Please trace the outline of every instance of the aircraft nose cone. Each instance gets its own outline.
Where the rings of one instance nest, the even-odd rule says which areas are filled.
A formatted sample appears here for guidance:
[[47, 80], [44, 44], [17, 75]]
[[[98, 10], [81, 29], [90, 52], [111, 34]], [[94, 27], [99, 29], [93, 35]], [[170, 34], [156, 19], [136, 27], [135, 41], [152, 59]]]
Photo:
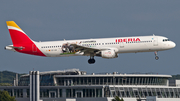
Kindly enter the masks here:
[[173, 48], [177, 46], [176, 45], [173, 41], [170, 45], [172, 49]]
[[173, 48], [176, 47], [176, 43], [173, 42]]

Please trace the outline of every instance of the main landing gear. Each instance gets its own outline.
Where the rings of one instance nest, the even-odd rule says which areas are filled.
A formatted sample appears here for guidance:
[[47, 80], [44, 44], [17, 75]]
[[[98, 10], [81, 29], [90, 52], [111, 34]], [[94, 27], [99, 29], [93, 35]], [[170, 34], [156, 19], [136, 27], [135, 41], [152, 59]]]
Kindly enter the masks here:
[[94, 64], [95, 62], [94, 56], [90, 56], [90, 59], [88, 61], [89, 64]]
[[155, 59], [158, 60], [159, 58], [157, 55], [157, 51], [154, 52], [155, 56]]

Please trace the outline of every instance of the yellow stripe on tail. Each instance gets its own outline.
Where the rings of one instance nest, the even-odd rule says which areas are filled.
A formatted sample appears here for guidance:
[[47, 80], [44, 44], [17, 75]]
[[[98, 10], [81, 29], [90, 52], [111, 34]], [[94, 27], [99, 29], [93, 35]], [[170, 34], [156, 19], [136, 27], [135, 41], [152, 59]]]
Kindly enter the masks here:
[[19, 29], [22, 30], [14, 21], [6, 21], [7, 25], [7, 26], [11, 26]]

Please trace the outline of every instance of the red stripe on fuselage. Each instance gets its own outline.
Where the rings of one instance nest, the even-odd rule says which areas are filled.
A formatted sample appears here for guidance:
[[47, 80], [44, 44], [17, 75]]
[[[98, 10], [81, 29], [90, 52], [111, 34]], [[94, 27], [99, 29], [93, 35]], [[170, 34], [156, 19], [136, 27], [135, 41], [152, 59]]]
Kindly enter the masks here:
[[9, 30], [13, 44], [14, 47], [23, 47], [23, 48], [22, 50], [18, 49], [14, 49], [18, 52], [28, 54], [41, 56], [45, 56], [38, 48], [30, 38], [25, 34], [19, 31], [11, 29], [9, 29]]

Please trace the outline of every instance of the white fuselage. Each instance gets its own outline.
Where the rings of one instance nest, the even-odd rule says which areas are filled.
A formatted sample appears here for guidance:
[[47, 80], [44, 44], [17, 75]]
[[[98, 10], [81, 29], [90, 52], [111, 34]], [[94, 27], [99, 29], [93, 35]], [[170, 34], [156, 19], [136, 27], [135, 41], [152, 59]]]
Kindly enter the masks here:
[[[102, 49], [114, 49], [116, 53], [129, 53], [146, 52], [150, 52], [167, 50], [175, 47], [177, 45], [173, 42], [168, 40], [168, 38], [161, 36], [140, 36], [136, 37], [122, 37], [110, 38], [92, 39], [73, 40], [56, 41], [40, 42], [35, 42], [36, 45], [40, 51], [48, 57], [52, 57], [69, 56], [73, 56], [86, 55], [90, 55], [88, 54], [84, 54], [84, 52], [77, 52], [73, 54], [61, 54], [65, 51], [68, 52], [66, 51], [70, 52], [72, 50], [68, 50], [66, 46], [69, 44], [73, 43], [81, 46], [89, 48]], [[34, 52], [36, 52], [36, 49], [34, 49]]]
[[6, 21], [13, 45], [9, 45], [4, 48], [7, 50], [9, 50], [32, 55], [48, 57], [52, 57], [71, 56], [90, 56], [90, 58], [88, 61], [89, 65], [90, 64], [96, 63], [95, 62], [94, 56], [98, 56], [106, 59], [117, 58], [119, 53], [127, 53], [148, 52], [154, 52], [156, 57], [155, 58], [157, 61], [159, 58], [157, 55], [157, 51], [161, 51], [170, 49], [175, 47], [176, 45], [175, 43], [171, 41], [170, 42], [168, 38], [161, 36], [154, 36], [156, 35], [150, 36], [125, 37], [105, 38], [93, 39], [71, 40], [57, 41], [39, 42], [36, 42], [30, 39], [24, 31], [13, 21]]

